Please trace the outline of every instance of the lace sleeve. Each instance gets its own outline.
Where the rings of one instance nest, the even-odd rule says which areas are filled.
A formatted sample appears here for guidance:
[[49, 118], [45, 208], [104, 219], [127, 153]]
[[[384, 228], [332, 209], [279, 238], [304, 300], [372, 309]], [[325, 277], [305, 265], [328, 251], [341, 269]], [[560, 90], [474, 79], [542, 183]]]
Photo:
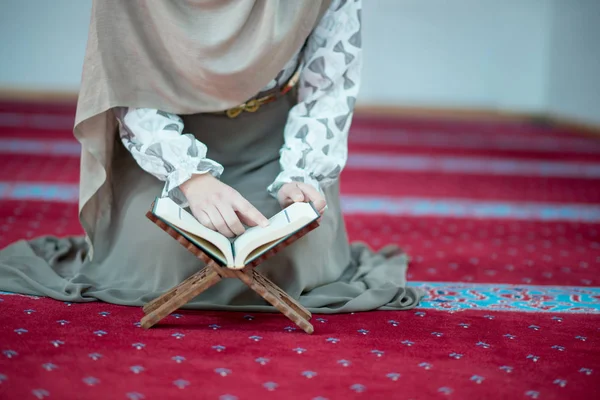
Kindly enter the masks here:
[[218, 163], [207, 158], [207, 147], [191, 134], [183, 134], [183, 122], [179, 116], [163, 112], [159, 110], [142, 108], [136, 109], [121, 108], [115, 111], [120, 124], [120, 137], [122, 142], [142, 169], [159, 179], [166, 182], [161, 196], [168, 196], [184, 207], [188, 205], [187, 200], [178, 187], [196, 174], [210, 173], [217, 178], [223, 173], [223, 167]]
[[299, 102], [290, 110], [284, 133], [285, 144], [281, 151], [281, 172], [268, 190], [274, 197], [283, 184], [294, 181], [309, 183], [319, 189], [328, 186], [337, 180], [347, 160], [347, 139], [359, 87], [362, 64], [361, 23], [361, 1], [343, 0], [334, 0], [322, 19], [308, 39], [302, 61], [303, 65], [299, 83]]

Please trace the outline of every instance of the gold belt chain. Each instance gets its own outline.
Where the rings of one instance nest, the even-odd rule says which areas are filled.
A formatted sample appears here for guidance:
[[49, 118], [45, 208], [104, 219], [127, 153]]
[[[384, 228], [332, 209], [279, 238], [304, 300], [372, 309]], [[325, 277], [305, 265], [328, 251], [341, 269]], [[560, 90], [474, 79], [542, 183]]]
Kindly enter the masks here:
[[259, 98], [250, 100], [242, 104], [235, 107], [229, 109], [224, 112], [228, 117], [233, 119], [237, 117], [243, 112], [248, 112], [253, 113], [257, 111], [261, 106], [267, 104], [276, 100], [281, 97], [287, 93], [295, 86], [298, 81], [299, 77], [299, 69], [290, 79], [282, 89], [277, 93], [270, 94]]
[[276, 99], [276, 96], [273, 94], [260, 98], [251, 100], [238, 106], [229, 109], [225, 111], [226, 115], [230, 118], [235, 118], [245, 111], [251, 113], [255, 112], [263, 105], [273, 101]]

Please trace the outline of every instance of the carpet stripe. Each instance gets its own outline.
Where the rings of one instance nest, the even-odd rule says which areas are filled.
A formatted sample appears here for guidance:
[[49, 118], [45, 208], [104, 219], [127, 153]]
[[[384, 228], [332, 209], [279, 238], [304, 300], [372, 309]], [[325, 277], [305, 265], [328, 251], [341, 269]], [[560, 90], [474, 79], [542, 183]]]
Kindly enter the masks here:
[[39, 129], [57, 129], [72, 130], [74, 126], [74, 119], [73, 115], [50, 114], [48, 113], [32, 114], [8, 112], [0, 112], [0, 127], [29, 127]]
[[[556, 203], [561, 204], [566, 203], [600, 205], [600, 181], [582, 178], [565, 178], [517, 176], [449, 174], [418, 172], [398, 172], [352, 169], [346, 169], [341, 176], [341, 186], [343, 194], [385, 197], [408, 197], [446, 199], [466, 198], [470, 200], [504, 202]], [[10, 175], [0, 174], [0, 180], [16, 180]], [[74, 174], [75, 178], [67, 182], [76, 182], [78, 178]]]
[[35, 155], [70, 156], [79, 157], [81, 153], [81, 146], [77, 141], [71, 140], [33, 140], [11, 139], [0, 139], [0, 154], [12, 154]]
[[[435, 172], [447, 174], [458, 174], [525, 176], [558, 177], [564, 178], [569, 177], [596, 179], [600, 177], [600, 163], [564, 162], [538, 161], [501, 158], [463, 157], [415, 156], [391, 155], [371, 153], [355, 153], [349, 155], [347, 169], [383, 170], [419, 172]], [[0, 153], [9, 154], [17, 154], [67, 156], [80, 157], [80, 145], [74, 140], [36, 140], [0, 139]]]
[[[600, 222], [600, 206], [579, 204], [526, 203], [510, 202], [477, 201], [462, 199], [454, 199], [402, 198], [365, 196], [342, 195], [342, 202], [343, 209], [345, 214], [363, 214], [449, 217], [470, 218], [490, 218], [520, 220], [551, 221], [578, 221], [594, 223]], [[76, 202], [78, 198], [78, 185], [73, 184], [16, 183], [0, 182], [0, 199], [19, 200], [36, 200], [66, 202]]]
[[448, 174], [458, 173], [463, 174], [513, 175], [522, 176], [600, 178], [600, 164], [594, 163], [536, 161], [512, 159], [496, 159], [476, 157], [445, 157], [389, 155], [364, 153], [356, 153], [349, 156], [347, 168], [374, 170], [386, 170], [420, 172], [436, 172]]
[[[448, 282], [410, 282], [409, 286], [421, 288], [427, 294], [417, 309], [428, 310], [432, 309], [444, 311], [480, 310], [515, 312], [566, 313], [586, 313], [600, 314], [600, 287], [544, 286], [528, 285], [491, 284]], [[0, 295], [16, 295], [8, 292], [0, 292]], [[532, 301], [535, 297], [540, 300]], [[38, 296], [29, 296], [34, 298]]]
[[0, 182], [0, 199], [19, 200], [37, 200], [63, 202], [78, 202], [79, 186], [75, 184], [47, 184], [41, 183], [37, 184], [33, 183], [12, 183]]
[[[482, 149], [496, 149], [522, 151], [529, 151], [552, 152], [600, 153], [600, 141], [589, 138], [557, 137], [551, 137], [539, 135], [508, 135], [496, 134], [492, 135], [479, 132], [458, 133], [450, 134], [443, 132], [389, 128], [383, 129], [371, 128], [367, 129], [359, 126], [353, 126], [348, 139], [354, 143], [376, 143], [384, 145], [419, 146], [429, 148]], [[5, 128], [26, 127], [44, 130], [59, 130], [72, 131], [74, 124], [73, 115], [42, 113], [0, 112], [0, 126]]]
[[477, 201], [461, 199], [394, 198], [346, 195], [341, 197], [345, 214], [364, 214], [425, 216], [472, 218], [476, 219], [485, 218], [510, 219], [515, 220], [566, 221], [600, 222], [600, 206], [577, 204], [560, 204], [544, 203]]
[[496, 135], [485, 135], [477, 133], [462, 134], [450, 134], [442, 132], [422, 132], [399, 130], [390, 131], [386, 134], [372, 130], [352, 129], [349, 136], [350, 142], [355, 143], [386, 145], [423, 147], [429, 150], [433, 148], [446, 149], [508, 150], [522, 152], [551, 152], [560, 153], [569, 152], [589, 154], [600, 153], [600, 141], [590, 138], [566, 137], [562, 138], [534, 137], [502, 136], [500, 133]]

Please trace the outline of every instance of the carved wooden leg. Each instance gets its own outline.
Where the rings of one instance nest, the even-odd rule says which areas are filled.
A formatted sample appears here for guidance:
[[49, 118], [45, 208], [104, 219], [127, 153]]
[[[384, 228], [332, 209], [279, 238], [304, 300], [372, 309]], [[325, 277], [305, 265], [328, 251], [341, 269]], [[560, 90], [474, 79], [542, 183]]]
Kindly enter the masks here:
[[163, 304], [169, 300], [179, 292], [187, 289], [191, 285], [198, 280], [203, 278], [206, 273], [208, 266], [203, 268], [203, 269], [192, 275], [165, 293], [144, 305], [143, 310], [144, 313], [147, 314], [159, 308]]
[[[240, 271], [236, 271], [236, 276], [257, 293], [308, 334], [312, 334], [314, 330], [313, 326], [306, 317], [305, 314], [298, 313], [295, 307], [282, 300], [281, 296], [273, 293], [264, 280], [260, 279], [255, 279], [254, 270], [246, 272]], [[265, 278], [258, 274], [259, 277]]]
[[300, 315], [304, 318], [308, 320], [312, 319], [312, 314], [296, 300], [291, 297], [284, 291], [276, 285], [266, 277], [254, 269], [253, 268], [251, 272], [254, 280], [261, 283], [263, 285], [274, 295], [279, 298], [291, 307]]
[[198, 295], [222, 279], [212, 267], [208, 266], [201, 271], [203, 274], [196, 279], [187, 283], [184, 288], [179, 288], [175, 294], [170, 297], [167, 301], [161, 304], [155, 309], [142, 318], [141, 322], [141, 326], [146, 329], [151, 327], [174, 311], [186, 304]]

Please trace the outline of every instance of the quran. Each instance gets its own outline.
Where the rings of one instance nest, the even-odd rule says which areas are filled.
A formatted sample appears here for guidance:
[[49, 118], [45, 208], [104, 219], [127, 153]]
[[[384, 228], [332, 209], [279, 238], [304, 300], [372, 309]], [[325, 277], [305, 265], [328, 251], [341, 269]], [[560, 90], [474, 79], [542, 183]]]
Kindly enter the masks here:
[[320, 214], [311, 203], [297, 202], [287, 207], [269, 219], [269, 225], [265, 227], [260, 226], [247, 228], [244, 233], [234, 239], [230, 239], [225, 236], [202, 225], [193, 215], [169, 198], [156, 198], [151, 213], [223, 266], [232, 269], [242, 269], [247, 265], [320, 218]]

